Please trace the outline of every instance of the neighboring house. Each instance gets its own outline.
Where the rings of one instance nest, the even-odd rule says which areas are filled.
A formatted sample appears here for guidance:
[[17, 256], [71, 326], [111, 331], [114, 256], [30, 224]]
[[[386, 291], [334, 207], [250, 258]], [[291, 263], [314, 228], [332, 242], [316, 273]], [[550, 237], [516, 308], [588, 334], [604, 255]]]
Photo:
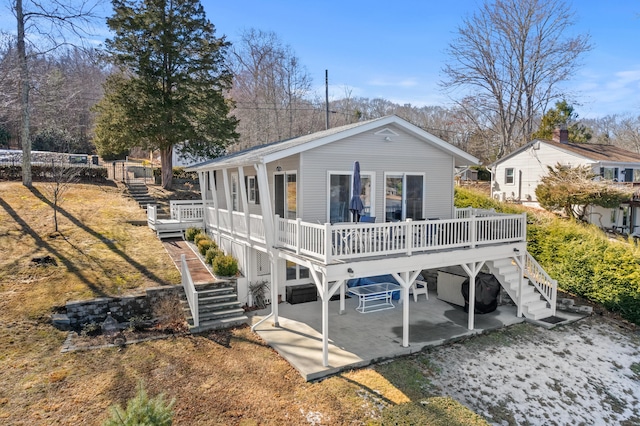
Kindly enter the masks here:
[[[207, 231], [225, 251], [238, 259], [243, 279], [237, 281], [239, 297], [248, 300], [248, 284], [264, 280], [270, 283], [272, 302], [285, 296], [287, 286], [314, 283], [322, 303], [323, 339], [323, 363], [328, 366], [328, 304], [331, 297], [340, 294], [342, 311], [347, 284], [350, 279], [391, 274], [400, 285], [403, 300], [407, 300], [421, 270], [461, 265], [470, 279], [470, 299], [474, 301], [475, 279], [483, 266], [493, 272], [518, 307], [518, 314], [538, 320], [555, 314], [556, 283], [539, 266], [527, 252], [526, 233], [526, 215], [513, 215], [453, 207], [455, 167], [478, 164], [474, 157], [396, 116], [388, 116], [257, 147], [211, 160], [188, 168], [198, 172], [203, 200], [200, 214]], [[360, 194], [365, 214], [374, 223], [354, 223], [349, 210], [355, 161], [359, 161], [362, 187]], [[409, 346], [409, 303], [403, 303], [403, 346]], [[271, 313], [266, 318], [278, 325], [278, 303], [271, 303]], [[474, 305], [470, 304], [468, 328], [474, 329]], [[189, 217], [194, 218], [193, 206], [189, 206]], [[171, 217], [186, 216], [176, 211]]]
[[[568, 131], [557, 129], [553, 141], [536, 139], [494, 163], [492, 167], [492, 194], [494, 198], [504, 201], [517, 201], [529, 206], [538, 206], [535, 191], [543, 176], [548, 175], [548, 167], [555, 167], [558, 163], [574, 167], [589, 165], [594, 173], [616, 185], [625, 185], [640, 186], [640, 154], [625, 150], [612, 145], [568, 143]], [[588, 221], [606, 229], [613, 229], [627, 233], [633, 233], [640, 225], [640, 204], [630, 199], [630, 202], [613, 209], [606, 209], [595, 206], [584, 216]]]

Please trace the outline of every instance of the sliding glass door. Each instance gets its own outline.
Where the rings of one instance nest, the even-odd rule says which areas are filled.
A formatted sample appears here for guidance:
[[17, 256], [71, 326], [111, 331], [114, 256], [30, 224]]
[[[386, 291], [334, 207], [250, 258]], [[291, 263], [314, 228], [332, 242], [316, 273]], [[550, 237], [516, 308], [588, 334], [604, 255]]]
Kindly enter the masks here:
[[[353, 193], [352, 185], [354, 176], [350, 173], [331, 173], [329, 177], [329, 219], [330, 223], [350, 222], [354, 220], [349, 208], [349, 206]], [[371, 173], [361, 173], [361, 188], [360, 197], [363, 203], [364, 208], [361, 214], [369, 216], [375, 215], [372, 208], [373, 192], [373, 179]]]
[[419, 220], [424, 218], [423, 208], [424, 204], [424, 175], [420, 174], [388, 174], [385, 178], [385, 221], [389, 222], [404, 220], [408, 218], [415, 220]]

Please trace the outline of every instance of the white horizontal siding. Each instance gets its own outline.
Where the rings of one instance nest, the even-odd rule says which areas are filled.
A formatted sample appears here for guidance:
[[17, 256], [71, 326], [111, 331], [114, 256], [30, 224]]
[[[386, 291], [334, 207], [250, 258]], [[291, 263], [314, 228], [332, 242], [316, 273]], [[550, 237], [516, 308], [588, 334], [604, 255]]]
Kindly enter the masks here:
[[[554, 166], [558, 163], [571, 165], [573, 167], [586, 164], [589, 162], [581, 157], [558, 149], [543, 142], [539, 142], [539, 149], [535, 149], [535, 144], [519, 153], [499, 163], [495, 168], [494, 175], [495, 183], [493, 189], [493, 193], [496, 198], [499, 194], [503, 194], [507, 198], [518, 199], [524, 201], [537, 201], [535, 194], [535, 190], [542, 177], [548, 174], [548, 170], [547, 166]], [[509, 167], [514, 169], [514, 184], [507, 184], [505, 181], [506, 171]]]
[[375, 182], [374, 197], [374, 206], [375, 210], [372, 214], [379, 218], [384, 217], [385, 172], [424, 174], [426, 184], [424, 209], [425, 217], [450, 218], [453, 200], [453, 161], [450, 155], [435, 147], [413, 137], [396, 127], [391, 128], [398, 136], [391, 136], [389, 141], [385, 141], [384, 136], [375, 134], [378, 129], [302, 153], [301, 181], [303, 185], [303, 220], [323, 223], [327, 221], [328, 181], [328, 171], [350, 173], [353, 169], [354, 160], [360, 162], [361, 173], [370, 173], [374, 175]]

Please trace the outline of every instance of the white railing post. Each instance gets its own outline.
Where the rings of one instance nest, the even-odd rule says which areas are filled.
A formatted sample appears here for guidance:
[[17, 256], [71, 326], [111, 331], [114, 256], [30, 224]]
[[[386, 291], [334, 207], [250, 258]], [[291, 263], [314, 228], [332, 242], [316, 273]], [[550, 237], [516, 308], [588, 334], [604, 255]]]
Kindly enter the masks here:
[[296, 218], [295, 225], [295, 240], [296, 254], [300, 254], [301, 248], [301, 220], [300, 218]]
[[522, 239], [523, 241], [527, 241], [527, 214], [528, 213], [524, 212], [522, 214]]
[[471, 248], [475, 248], [476, 247], [477, 239], [477, 220], [475, 214], [471, 214], [469, 223], [470, 231], [470, 242]]
[[274, 224], [275, 222], [274, 231], [274, 243], [277, 247], [281, 247], [279, 233], [280, 235], [280, 216], [276, 213]]
[[405, 228], [405, 239], [407, 247], [407, 255], [411, 256], [412, 254], [413, 242], [413, 226], [411, 217], [406, 219]]
[[332, 255], [332, 246], [333, 248], [332, 240], [331, 223], [325, 223], [323, 233], [324, 231], [324, 239], [323, 237], [324, 245], [324, 263], [328, 265], [331, 261]]

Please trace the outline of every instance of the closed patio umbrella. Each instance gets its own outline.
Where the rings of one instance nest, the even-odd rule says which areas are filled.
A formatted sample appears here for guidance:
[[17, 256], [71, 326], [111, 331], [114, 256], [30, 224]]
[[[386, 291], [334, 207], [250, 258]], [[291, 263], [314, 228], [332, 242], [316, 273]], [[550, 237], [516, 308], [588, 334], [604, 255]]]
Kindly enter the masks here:
[[361, 214], [364, 208], [361, 198], [360, 199], [361, 187], [360, 166], [358, 161], [355, 161], [354, 165], [353, 178], [353, 194], [350, 203], [349, 208], [353, 215], [353, 219], [356, 223], [359, 221]]

